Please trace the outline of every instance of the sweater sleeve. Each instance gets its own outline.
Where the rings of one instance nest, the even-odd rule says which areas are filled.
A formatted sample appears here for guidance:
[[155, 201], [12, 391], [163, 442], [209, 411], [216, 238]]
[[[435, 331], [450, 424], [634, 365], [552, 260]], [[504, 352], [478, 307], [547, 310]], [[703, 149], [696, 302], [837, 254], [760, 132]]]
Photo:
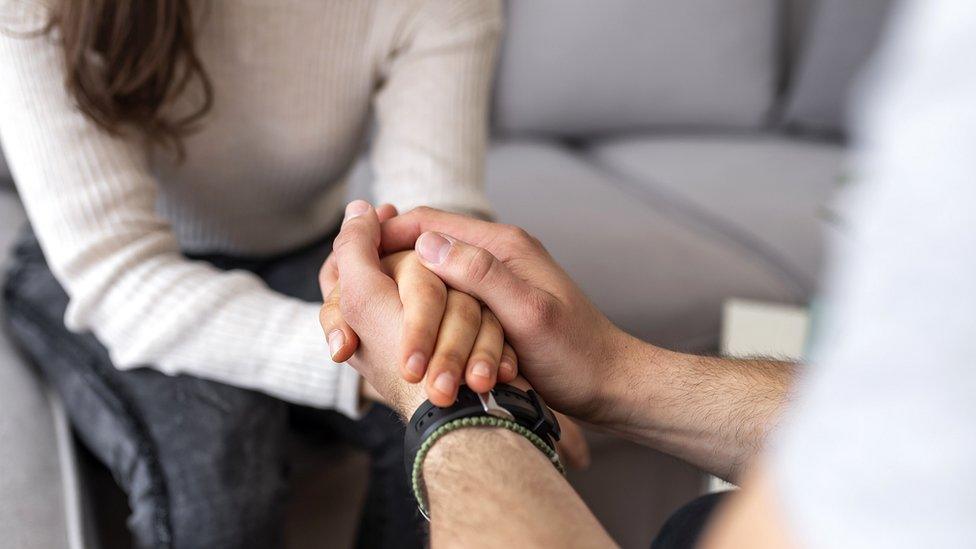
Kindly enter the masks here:
[[484, 192], [484, 160], [487, 143], [488, 107], [496, 47], [502, 26], [501, 6], [498, 0], [430, 0], [420, 2], [396, 32], [390, 54], [381, 70], [382, 82], [374, 101], [379, 131], [373, 147], [374, 195], [378, 203], [390, 202], [403, 211], [422, 205], [485, 216], [492, 213]]
[[64, 86], [64, 65], [58, 48], [48, 36], [25, 32], [44, 27], [45, 13], [26, 3], [8, 2], [0, 5], [0, 134], [21, 198], [53, 272], [70, 297], [64, 324], [73, 331], [92, 331], [108, 349], [114, 364], [121, 369], [149, 366], [168, 374], [188, 374], [270, 394], [295, 403], [333, 408], [355, 416], [358, 403], [359, 378], [351, 367], [333, 364], [317, 321], [318, 305], [277, 294], [251, 273], [219, 271], [208, 264], [185, 259], [168, 222], [154, 211], [158, 184], [150, 174], [143, 149], [131, 140], [107, 135], [75, 108]]

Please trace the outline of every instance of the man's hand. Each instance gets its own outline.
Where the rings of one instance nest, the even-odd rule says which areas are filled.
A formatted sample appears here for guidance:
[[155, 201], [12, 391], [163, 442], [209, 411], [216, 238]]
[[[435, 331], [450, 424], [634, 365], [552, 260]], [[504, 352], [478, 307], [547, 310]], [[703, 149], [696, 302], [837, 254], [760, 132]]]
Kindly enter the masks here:
[[[398, 370], [401, 352], [397, 349], [409, 311], [401, 301], [404, 292], [390, 276], [402, 271], [414, 259], [413, 255], [395, 254], [380, 260], [377, 249], [380, 230], [378, 212], [364, 202], [358, 201], [350, 205], [341, 231], [335, 242], [333, 257], [336, 275], [334, 279], [326, 272], [322, 279], [323, 290], [331, 293], [323, 307], [321, 321], [326, 334], [331, 334], [337, 325], [352, 333], [358, 348], [348, 349], [348, 363], [355, 367], [387, 404], [407, 419], [425, 398], [424, 385], [434, 404], [447, 405], [453, 402], [457, 387], [453, 384], [449, 400], [437, 389], [435, 380], [454, 362], [452, 373], [458, 381], [466, 363], [470, 385], [471, 367], [481, 360], [511, 362], [511, 372], [498, 371], [499, 381], [510, 383], [524, 389], [533, 388], [522, 378], [515, 377], [515, 355], [507, 345], [502, 349], [504, 335], [499, 328], [479, 329], [474, 322], [460, 334], [450, 323], [469, 314], [453, 314], [451, 306], [435, 308], [438, 323], [443, 312], [444, 322], [433, 332], [437, 340], [426, 379], [415, 378]], [[571, 467], [585, 467], [589, 461], [589, 450], [581, 430], [567, 417], [559, 415], [563, 433], [558, 450]], [[466, 293], [450, 290], [457, 300], [468, 300], [473, 312], [480, 311], [479, 319], [490, 313]], [[420, 269], [439, 283], [440, 279], [423, 268]], [[497, 341], [492, 343], [481, 341], [485, 336]], [[341, 291], [337, 291], [339, 279], [343, 281]], [[486, 389], [485, 380], [475, 379]], [[419, 312], [424, 303], [415, 303]], [[446, 356], [460, 353], [457, 358]], [[414, 381], [426, 381], [422, 386]]]
[[518, 353], [520, 371], [554, 408], [591, 422], [603, 407], [604, 390], [618, 380], [619, 374], [615, 369], [618, 354], [629, 345], [630, 339], [612, 324], [583, 294], [538, 241], [520, 229], [424, 208], [384, 221], [381, 242], [387, 252], [415, 247], [425, 266], [446, 281], [448, 285], [484, 300], [500, 321], [508, 340]]

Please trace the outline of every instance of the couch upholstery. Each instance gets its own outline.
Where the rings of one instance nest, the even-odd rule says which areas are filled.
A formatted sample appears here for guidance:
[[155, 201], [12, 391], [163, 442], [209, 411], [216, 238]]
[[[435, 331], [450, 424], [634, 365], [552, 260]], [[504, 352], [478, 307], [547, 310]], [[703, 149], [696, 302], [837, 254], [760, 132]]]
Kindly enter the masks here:
[[[68, 546], [67, 512], [65, 508], [66, 486], [62, 474], [58, 443], [57, 422], [45, 389], [35, 370], [24, 363], [8, 339], [0, 331], [0, 531], [2, 535], [0, 546], [43, 549]], [[0, 189], [0, 269], [6, 269], [7, 252], [25, 217], [16, 198], [9, 190]], [[0, 309], [0, 323], [4, 312]]]
[[[501, 221], [522, 225], [537, 235], [604, 312], [630, 332], [661, 345], [703, 352], [716, 349], [722, 300], [739, 297], [797, 303], [807, 300], [815, 288], [822, 257], [822, 208], [845, 172], [842, 141], [798, 137], [823, 128], [820, 118], [806, 116], [800, 106], [815, 95], [817, 113], [842, 113], [848, 77], [831, 80], [837, 90], [818, 95], [823, 68], [854, 75], [873, 48], [873, 41], [849, 36], [855, 27], [827, 25], [845, 18], [842, 8], [859, 9], [854, 3], [831, 0], [605, 0], [537, 0], [507, 3], [508, 34], [502, 48], [494, 105], [494, 139], [487, 162], [487, 190]], [[0, 530], [19, 547], [65, 546], [64, 480], [55, 456], [54, 421], [38, 382], [0, 335]], [[644, 547], [670, 511], [702, 489], [701, 476], [693, 469], [661, 454], [604, 436], [593, 436], [594, 467], [570, 478], [597, 515], [623, 547]], [[0, 259], [22, 217], [12, 194], [0, 192]], [[290, 514], [293, 524], [324, 526], [340, 514], [322, 509]], [[361, 161], [351, 176], [352, 196], [368, 196], [369, 171]], [[812, 45], [846, 38], [856, 48], [817, 57]], [[296, 499], [315, 502], [326, 479], [303, 483]], [[316, 478], [315, 464], [305, 460], [300, 478]], [[291, 546], [322, 546], [322, 539], [292, 540]], [[881, 9], [866, 19], [880, 30]], [[841, 133], [844, 125], [831, 117], [832, 133]], [[0, 189], [5, 178], [0, 162]]]
[[776, 46], [778, 9], [776, 0], [657, 0], [649, 3], [630, 0], [602, 0], [596, 10], [590, 0], [535, 0], [508, 3], [506, 39], [501, 49], [495, 110], [496, 130], [506, 134], [534, 133], [566, 137], [588, 137], [598, 134], [659, 128], [716, 127], [756, 128], [763, 124], [773, 105], [777, 77]]
[[796, 71], [796, 83], [788, 99], [783, 119], [786, 125], [808, 131], [841, 133], [850, 129], [845, 99], [869, 57], [884, 30], [886, 16], [893, 7], [894, 0], [824, 0], [820, 3]]

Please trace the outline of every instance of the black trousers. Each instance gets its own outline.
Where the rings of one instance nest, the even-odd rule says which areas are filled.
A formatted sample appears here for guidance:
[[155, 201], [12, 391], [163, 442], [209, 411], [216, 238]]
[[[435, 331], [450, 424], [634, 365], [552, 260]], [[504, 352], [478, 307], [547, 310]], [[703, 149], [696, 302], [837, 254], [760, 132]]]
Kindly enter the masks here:
[[706, 494], [690, 502], [671, 515], [651, 545], [651, 549], [693, 549], [697, 544], [709, 519], [713, 516], [716, 508], [727, 497], [725, 492]]
[[[131, 512], [128, 525], [138, 545], [148, 547], [264, 548], [281, 546], [287, 483], [286, 439], [297, 418], [304, 427], [328, 432], [368, 450], [371, 456], [371, 478], [358, 536], [359, 547], [422, 547], [425, 536], [402, 466], [402, 424], [392, 411], [377, 405], [363, 418], [355, 422], [335, 412], [296, 407], [263, 394], [189, 376], [168, 376], [148, 368], [120, 371], [114, 367], [105, 348], [92, 335], [71, 333], [62, 324], [68, 298], [49, 270], [34, 236], [28, 229], [20, 239], [3, 291], [10, 332], [62, 397], [77, 434], [94, 455], [106, 465], [128, 497]], [[244, 269], [259, 275], [274, 291], [310, 301], [320, 301], [316, 274], [331, 248], [332, 234], [314, 245], [272, 258], [198, 257], [222, 269]]]

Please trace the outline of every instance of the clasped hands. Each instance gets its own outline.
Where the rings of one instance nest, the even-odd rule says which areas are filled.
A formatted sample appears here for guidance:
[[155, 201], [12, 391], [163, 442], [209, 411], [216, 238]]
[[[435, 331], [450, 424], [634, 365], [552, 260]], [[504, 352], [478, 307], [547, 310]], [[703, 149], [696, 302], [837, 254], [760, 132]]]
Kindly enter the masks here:
[[[609, 417], [604, 407], [627, 380], [620, 368], [620, 352], [632, 344], [632, 339], [614, 326], [584, 295], [538, 241], [520, 229], [422, 207], [400, 216], [391, 205], [376, 209], [362, 200], [350, 203], [332, 254], [321, 270], [320, 283], [325, 300], [319, 317], [335, 362], [347, 361], [390, 407], [407, 419], [426, 398], [443, 407], [453, 402], [461, 381], [480, 393], [491, 389], [498, 382], [535, 388], [556, 411], [596, 424]], [[561, 449], [570, 463], [586, 463], [588, 452], [577, 427], [560, 418], [565, 430]]]

